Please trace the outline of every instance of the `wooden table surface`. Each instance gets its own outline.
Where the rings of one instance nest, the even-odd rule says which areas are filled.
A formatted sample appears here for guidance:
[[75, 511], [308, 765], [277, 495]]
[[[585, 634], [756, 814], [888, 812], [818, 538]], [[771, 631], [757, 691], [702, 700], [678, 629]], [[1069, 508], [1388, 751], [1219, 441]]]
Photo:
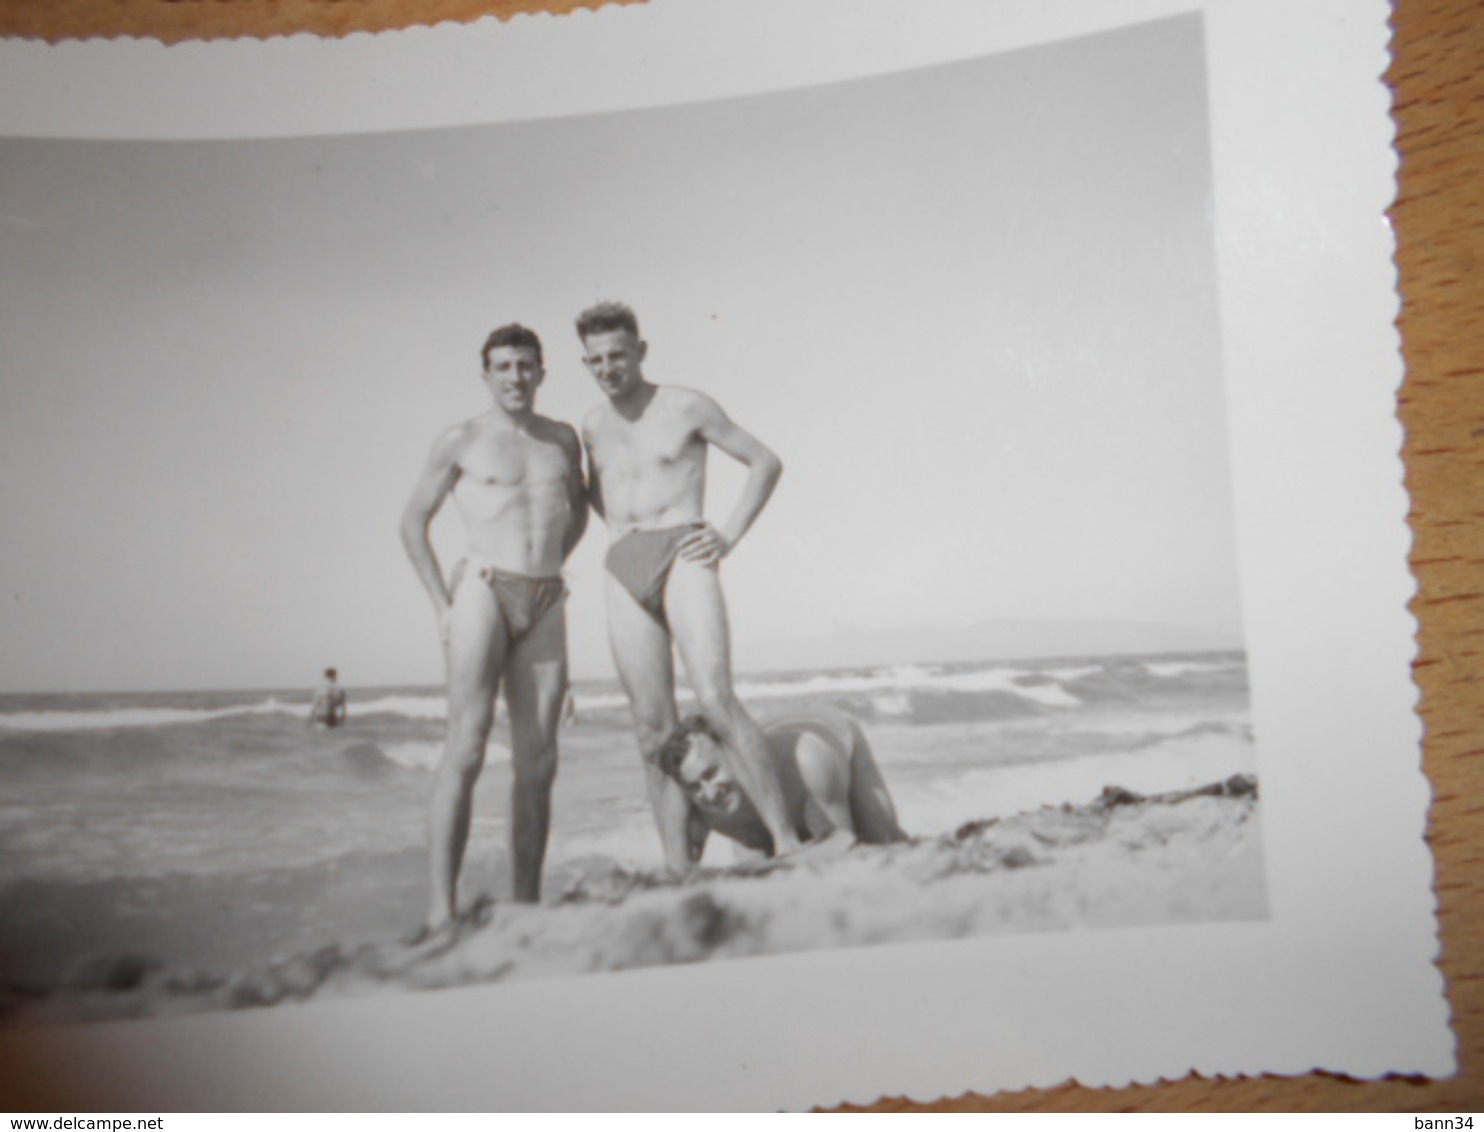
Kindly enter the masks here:
[[[1395, 56], [1390, 73], [1402, 160], [1399, 197], [1393, 210], [1403, 301], [1401, 324], [1408, 374], [1398, 408], [1407, 431], [1405, 454], [1415, 543], [1411, 561], [1421, 588], [1413, 607], [1420, 624], [1420, 655], [1415, 668], [1426, 726], [1425, 765], [1436, 794], [1430, 829], [1441, 905], [1443, 956], [1459, 1047], [1460, 1074], [1450, 1080], [1389, 1079], [1367, 1083], [1329, 1075], [1213, 1081], [1193, 1078], [1158, 1086], [1096, 1091], [1075, 1086], [936, 1102], [929, 1108], [972, 1111], [1411, 1110], [1441, 1113], [1484, 1110], [1484, 902], [1480, 898], [1484, 829], [1477, 821], [1484, 778], [1484, 722], [1478, 710], [1484, 670], [1484, 502], [1484, 270], [1484, 0], [1397, 0]], [[173, 40], [311, 32], [328, 35], [536, 9], [559, 12], [600, 5], [602, 0], [365, 0], [337, 3], [307, 0], [0, 0], [0, 33], [54, 39], [127, 34]], [[888, 1111], [915, 1108], [910, 1101], [887, 1099], [874, 1106]]]

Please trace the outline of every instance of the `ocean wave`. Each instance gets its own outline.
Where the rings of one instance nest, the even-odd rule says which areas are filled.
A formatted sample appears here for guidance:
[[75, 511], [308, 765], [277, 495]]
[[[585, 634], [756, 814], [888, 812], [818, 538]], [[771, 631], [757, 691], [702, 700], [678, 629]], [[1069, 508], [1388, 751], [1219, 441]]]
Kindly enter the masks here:
[[38, 711], [0, 713], [0, 728], [16, 731], [46, 732], [91, 731], [127, 728], [155, 727], [197, 723], [248, 715], [274, 715], [303, 716], [307, 711], [307, 705], [286, 704], [274, 698], [247, 705], [209, 709], [157, 707], [117, 708], [102, 710]]
[[1030, 697], [1007, 691], [994, 691], [967, 693], [931, 689], [889, 694], [873, 698], [864, 704], [842, 703], [846, 710], [865, 710], [869, 719], [920, 726], [930, 726], [1019, 721], [1046, 715], [1048, 709]]
[[1102, 673], [1105, 669], [1101, 663], [1081, 666], [1062, 668], [1053, 668], [1036, 670], [1035, 674], [1041, 676], [1064, 682], [1071, 682]]
[[[428, 741], [387, 742], [380, 749], [382, 755], [391, 762], [406, 768], [431, 771], [437, 768], [443, 756], [444, 746], [442, 741]], [[500, 743], [491, 741], [487, 746], [486, 765], [494, 763], [508, 763], [512, 758], [510, 749]]]
[[[1147, 694], [1150, 681], [1169, 682], [1177, 692], [1184, 677], [1209, 677], [1243, 671], [1244, 663], [1226, 658], [1148, 661], [1121, 658], [1087, 663], [1069, 662], [1059, 668], [996, 664], [966, 668], [909, 664], [871, 669], [741, 677], [735, 690], [745, 701], [874, 696], [871, 707], [881, 715], [910, 715], [922, 694], [1013, 696], [1037, 708], [1072, 709], [1113, 697]], [[303, 718], [309, 706], [269, 696], [259, 701], [221, 706], [119, 706], [0, 711], [0, 732], [74, 732], [176, 726], [247, 716], [280, 715]], [[441, 692], [389, 691], [367, 699], [352, 696], [348, 707], [353, 718], [382, 715], [419, 722], [441, 722], [447, 719], [447, 699]], [[597, 689], [575, 693], [578, 714], [628, 708], [627, 698], [619, 690]]]
[[887, 716], [910, 716], [913, 711], [912, 699], [909, 695], [901, 693], [889, 693], [874, 697], [871, 701], [871, 707], [878, 715]]
[[1146, 663], [1142, 666], [1150, 675], [1160, 678], [1176, 678], [1187, 675], [1229, 671], [1245, 667], [1240, 663], [1225, 661], [1190, 661], [1186, 662], [1170, 662]]
[[[794, 682], [742, 682], [736, 689], [743, 698], [785, 698], [869, 692], [909, 693], [914, 691], [972, 693], [999, 692], [1018, 696], [1048, 707], [1078, 707], [1081, 701], [1065, 689], [1053, 672], [1014, 668], [995, 668], [950, 672], [919, 666], [905, 665], [866, 673], [822, 674]], [[1077, 675], [1101, 671], [1095, 667], [1064, 670]]]
[[358, 716], [384, 714], [419, 720], [443, 721], [447, 716], [447, 699], [442, 693], [433, 695], [389, 695], [370, 700], [352, 702], [348, 709]]
[[[445, 696], [440, 693], [428, 695], [388, 695], [372, 700], [352, 701], [350, 708], [357, 716], [366, 715], [385, 714], [416, 720], [441, 722], [447, 719], [447, 702]], [[574, 706], [578, 713], [620, 708], [627, 709], [628, 701], [624, 693], [579, 693], [574, 693]]]
[[[904, 665], [864, 672], [817, 673], [798, 679], [741, 679], [736, 686], [737, 694], [745, 700], [769, 700], [836, 696], [878, 692], [899, 694], [897, 699], [878, 699], [875, 708], [885, 714], [911, 712], [911, 706], [905, 695], [914, 691], [974, 693], [1003, 692], [1026, 699], [1045, 707], [1075, 708], [1082, 702], [1057, 682], [1100, 671], [1098, 666], [1042, 671], [1008, 668], [947, 672], [925, 666]], [[356, 716], [383, 714], [425, 721], [445, 721], [447, 709], [445, 696], [400, 694], [353, 702], [350, 707]], [[628, 700], [622, 692], [597, 691], [575, 693], [574, 705], [578, 713], [628, 708]]]
[[1048, 707], [1074, 708], [1080, 706], [1082, 701], [1063, 687], [1055, 676], [1048, 673], [1012, 670], [988, 671], [959, 673], [938, 677], [927, 686], [933, 689], [967, 693], [996, 692], [1016, 695]]
[[[286, 703], [273, 696], [257, 702], [222, 707], [194, 708], [166, 706], [0, 712], [0, 730], [20, 732], [78, 732], [133, 728], [165, 727], [203, 723], [247, 716], [281, 715], [301, 719], [307, 717], [309, 703]], [[415, 720], [441, 721], [446, 719], [446, 700], [444, 696], [390, 695], [368, 700], [351, 700], [348, 706], [353, 717], [384, 714]]]
[[802, 697], [844, 693], [905, 689], [928, 682], [936, 676], [935, 670], [914, 666], [898, 666], [891, 669], [841, 673], [822, 672], [798, 680], [743, 679], [737, 683], [736, 690], [739, 696], [763, 699]]

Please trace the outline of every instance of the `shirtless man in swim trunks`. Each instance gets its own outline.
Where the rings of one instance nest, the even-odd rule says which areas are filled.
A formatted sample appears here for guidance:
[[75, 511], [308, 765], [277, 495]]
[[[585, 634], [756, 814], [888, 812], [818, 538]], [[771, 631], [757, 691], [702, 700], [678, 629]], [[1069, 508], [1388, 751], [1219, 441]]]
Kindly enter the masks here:
[[[763, 729], [778, 767], [789, 820], [800, 837], [814, 846], [827, 842], [880, 844], [906, 840], [868, 740], [858, 723], [828, 705], [813, 705], [765, 723]], [[682, 722], [660, 750], [660, 768], [678, 783], [709, 829], [762, 856], [773, 856], [773, 841], [755, 808], [729, 772], [718, 740], [703, 717], [694, 714]]]
[[[576, 321], [586, 363], [606, 398], [584, 421], [593, 507], [605, 518], [613, 540], [605, 561], [605, 592], [611, 649], [630, 704], [665, 859], [672, 871], [684, 872], [698, 859], [708, 829], [680, 789], [658, 766], [659, 751], [677, 723], [672, 645], [679, 651], [702, 715], [723, 743], [729, 768], [754, 805], [780, 854], [792, 853], [802, 845], [791, 823], [767, 741], [735, 696], [730, 665], [729, 631], [718, 565], [748, 530], [770, 497], [783, 468], [776, 454], [733, 422], [712, 398], [684, 387], [651, 384], [641, 370], [647, 351], [631, 309], [607, 302], [584, 312]], [[712, 445], [748, 467], [747, 481], [730, 515], [718, 528], [705, 521], [703, 513], [707, 453]]]
[[[445, 650], [448, 685], [448, 727], [444, 755], [433, 782], [429, 811], [430, 899], [426, 928], [433, 931], [451, 921], [457, 913], [457, 881], [469, 833], [473, 790], [482, 768], [497, 695], [503, 683], [512, 735], [513, 782], [509, 824], [514, 900], [537, 902], [550, 818], [550, 798], [558, 761], [557, 726], [567, 686], [565, 588], [559, 570], [586, 530], [587, 502], [580, 443], [573, 428], [534, 413], [535, 396], [544, 376], [540, 339], [529, 329], [513, 324], [492, 332], [482, 349], [483, 379], [493, 398], [491, 411], [449, 428], [438, 437], [402, 518], [401, 537], [421, 582], [431, 598]], [[431, 520], [451, 494], [466, 525], [468, 553], [446, 580], [428, 537]]]

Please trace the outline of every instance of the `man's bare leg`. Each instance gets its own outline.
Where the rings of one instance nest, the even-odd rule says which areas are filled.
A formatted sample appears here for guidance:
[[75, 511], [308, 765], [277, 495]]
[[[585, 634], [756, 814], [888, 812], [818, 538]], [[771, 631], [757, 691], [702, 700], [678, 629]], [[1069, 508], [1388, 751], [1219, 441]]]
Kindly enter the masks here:
[[690, 806], [681, 788], [659, 769], [658, 752], [677, 724], [671, 638], [613, 576], [604, 574], [610, 644], [616, 666], [630, 705], [637, 739], [645, 770], [647, 791], [657, 825], [666, 863], [673, 872], [682, 873], [694, 863], [688, 831]]
[[[832, 736], [828, 739], [816, 733], [807, 731], [797, 736], [793, 749], [793, 756], [804, 788], [828, 824], [828, 829], [845, 832], [852, 841], [857, 837], [850, 797], [851, 785], [850, 750]], [[820, 831], [811, 819], [811, 833], [817, 838]]]
[[792, 853], [802, 845], [789, 819], [772, 753], [764, 734], [735, 696], [730, 665], [729, 630], [718, 570], [679, 560], [672, 569], [666, 591], [666, 609], [674, 639], [698, 702], [698, 706], [719, 738], [732, 772], [771, 834], [777, 855]]
[[850, 725], [854, 742], [850, 754], [850, 777], [849, 800], [858, 839], [867, 843], [889, 843], [907, 840], [907, 835], [900, 827], [896, 809], [867, 738], [861, 728], [852, 720]]
[[791, 860], [814, 863], [830, 860], [848, 851], [856, 843], [858, 832], [850, 802], [850, 750], [835, 735], [827, 738], [809, 730], [797, 736], [793, 749], [793, 758], [802, 784], [813, 804], [805, 810], [810, 840]]
[[548, 611], [537, 625], [506, 655], [504, 690], [511, 726], [513, 775], [510, 814], [510, 845], [514, 901], [529, 903], [538, 902], [550, 821], [552, 789], [558, 766], [557, 734], [567, 683], [565, 606], [559, 605]]
[[473, 791], [482, 769], [506, 650], [506, 630], [492, 592], [476, 578], [461, 580], [449, 615], [448, 670], [448, 728], [443, 758], [435, 775], [429, 803], [430, 895], [426, 927], [435, 930], [454, 918], [457, 911], [457, 883], [469, 834]]

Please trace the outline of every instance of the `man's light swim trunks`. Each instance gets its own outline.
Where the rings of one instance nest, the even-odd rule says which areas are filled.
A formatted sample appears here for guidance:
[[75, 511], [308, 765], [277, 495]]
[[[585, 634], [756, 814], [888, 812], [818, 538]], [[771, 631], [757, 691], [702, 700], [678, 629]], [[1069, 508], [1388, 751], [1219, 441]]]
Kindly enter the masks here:
[[[560, 603], [566, 597], [566, 589], [563, 579], [559, 576], [535, 578], [503, 570], [489, 565], [478, 567], [478, 576], [489, 586], [500, 610], [507, 629], [509, 646], [513, 647], [534, 629], [548, 611]], [[460, 576], [465, 564], [461, 563], [458, 569]], [[453, 588], [457, 588], [459, 578], [455, 577]]]
[[661, 627], [669, 630], [664, 608], [664, 591], [680, 545], [688, 535], [704, 527], [705, 523], [693, 522], [670, 528], [632, 531], [611, 543], [605, 559], [605, 568]]

